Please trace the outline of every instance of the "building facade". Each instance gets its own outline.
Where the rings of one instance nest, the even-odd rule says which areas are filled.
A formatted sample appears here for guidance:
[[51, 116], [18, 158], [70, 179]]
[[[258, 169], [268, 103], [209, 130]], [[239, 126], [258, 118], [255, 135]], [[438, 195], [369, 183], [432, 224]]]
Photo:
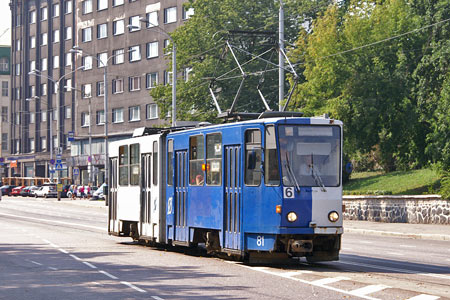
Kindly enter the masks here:
[[[17, 169], [9, 175], [18, 174], [22, 176], [52, 177], [56, 165], [60, 177], [71, 177], [75, 174], [78, 183], [91, 181], [97, 184], [103, 183], [105, 158], [105, 135], [109, 141], [131, 136], [134, 128], [159, 126], [167, 123], [149, 93], [151, 88], [161, 83], [170, 84], [171, 76], [169, 69], [170, 55], [165, 54], [164, 47], [171, 47], [166, 32], [170, 32], [180, 26], [192, 13], [184, 10], [182, 0], [11, 0], [12, 22], [12, 63], [10, 111], [11, 122], [9, 133], [11, 142], [7, 159], [17, 159]], [[105, 114], [108, 122], [107, 136], [105, 130]], [[108, 109], [105, 113], [105, 101]], [[104, 79], [106, 73], [106, 88]]]
[[0, 99], [1, 113], [0, 130], [1, 134], [0, 159], [0, 175], [8, 174], [9, 166], [4, 160], [4, 156], [9, 154], [9, 131], [10, 127], [9, 124], [10, 120], [9, 116], [10, 92], [10, 56], [11, 46], [0, 46], [0, 78], [1, 90]]

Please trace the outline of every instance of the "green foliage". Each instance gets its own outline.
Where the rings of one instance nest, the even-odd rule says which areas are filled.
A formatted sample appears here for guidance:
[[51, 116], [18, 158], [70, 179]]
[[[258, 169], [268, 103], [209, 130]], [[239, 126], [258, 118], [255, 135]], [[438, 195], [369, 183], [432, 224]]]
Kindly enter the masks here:
[[441, 184], [440, 193], [443, 199], [447, 199], [450, 200], [450, 173], [446, 173], [443, 178], [442, 177]]

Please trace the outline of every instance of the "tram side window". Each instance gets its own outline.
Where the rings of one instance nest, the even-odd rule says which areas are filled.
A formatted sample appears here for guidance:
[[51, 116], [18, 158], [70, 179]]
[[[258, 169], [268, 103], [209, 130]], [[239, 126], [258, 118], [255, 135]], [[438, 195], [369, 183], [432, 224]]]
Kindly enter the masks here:
[[139, 163], [140, 151], [139, 144], [132, 144], [134, 145], [130, 145], [130, 185], [139, 185], [139, 181], [140, 173]]
[[199, 186], [204, 184], [204, 173], [202, 169], [202, 165], [204, 164], [204, 140], [202, 135], [194, 136], [190, 137], [190, 153], [189, 166], [190, 172], [189, 181], [191, 185], [195, 185]]
[[222, 161], [222, 139], [221, 134], [217, 133], [215, 134], [210, 134], [206, 136], [206, 171], [207, 185], [221, 185]]
[[245, 133], [245, 184], [251, 186], [259, 186], [261, 182], [261, 134], [260, 130], [247, 130]]
[[153, 185], [157, 185], [158, 183], [158, 143], [159, 142], [155, 141], [153, 143]]
[[128, 147], [129, 146], [125, 145], [119, 147], [119, 185], [128, 185], [128, 178], [129, 162]]
[[265, 181], [265, 185], [278, 186], [280, 183], [280, 179], [278, 159], [277, 153], [275, 133], [275, 127], [272, 125], [266, 127], [265, 134], [265, 152], [264, 167], [265, 175], [264, 177]]
[[167, 184], [170, 186], [174, 185], [173, 184], [173, 140], [168, 140], [167, 151], [168, 151], [167, 160]]

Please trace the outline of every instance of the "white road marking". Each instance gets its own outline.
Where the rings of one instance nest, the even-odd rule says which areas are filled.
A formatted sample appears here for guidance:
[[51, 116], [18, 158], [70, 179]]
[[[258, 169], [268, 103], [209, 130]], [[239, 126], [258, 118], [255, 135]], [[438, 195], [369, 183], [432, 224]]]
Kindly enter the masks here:
[[382, 266], [373, 265], [362, 263], [360, 263], [348, 262], [339, 261], [335, 263], [342, 264], [344, 264], [357, 266], [362, 267], [360, 266], [367, 267], [376, 269], [380, 269], [386, 271], [391, 271], [401, 273], [413, 274], [444, 279], [446, 279], [450, 280], [450, 276], [445, 275], [441, 274], [431, 273], [422, 273], [418, 271], [414, 271], [410, 270], [393, 268]]
[[69, 256], [76, 260], [81, 261], [81, 259], [75, 255], [71, 254], [69, 254]]
[[415, 248], [418, 246], [410, 245], [399, 245], [399, 247], [408, 248]]
[[342, 250], [347, 251], [351, 251], [354, 249], [351, 248], [343, 247]]
[[52, 267], [47, 267], [52, 270], [57, 271], [59, 269]]
[[63, 253], [67, 254], [69, 253], [65, 250], [61, 248], [59, 248], [57, 249]]
[[405, 299], [408, 300], [435, 300], [441, 298], [438, 296], [434, 296], [425, 294], [421, 294], [419, 295], [411, 298]]
[[373, 244], [373, 242], [371, 241], [359, 241], [359, 243], [364, 244]]
[[35, 261], [30, 260], [30, 262], [37, 265], [41, 266], [44, 265]]
[[279, 273], [279, 276], [286, 277], [286, 278], [295, 276], [300, 275], [307, 273], [312, 273], [312, 271], [290, 271], [292, 272], [287, 272]]
[[109, 278], [117, 280], [119, 278], [105, 271], [101, 270], [98, 272], [101, 273], [109, 277]]
[[59, 246], [45, 239], [42, 239], [44, 242], [55, 248], [61, 248]]
[[312, 283], [314, 283], [316, 285], [323, 285], [333, 283], [344, 280], [350, 280], [350, 278], [341, 276], [337, 277], [333, 277], [325, 278], [313, 281]]
[[150, 297], [156, 300], [165, 300], [163, 298], [156, 296], [152, 296]]
[[42, 221], [59, 224], [65, 225], [82, 227], [87, 228], [94, 229], [98, 230], [105, 231], [105, 228], [101, 227], [97, 227], [88, 225], [74, 223], [58, 221], [54, 220], [44, 219], [35, 218], [23, 216], [10, 214], [0, 213], [0, 215], [14, 217], [31, 220], [38, 221]]
[[146, 293], [147, 291], [144, 290], [139, 288], [136, 286], [130, 283], [125, 281], [121, 281], [120, 283], [125, 285], [136, 290], [137, 291], [138, 291], [142, 293]]
[[88, 266], [93, 269], [97, 269], [98, 268], [94, 265], [88, 262], [84, 262], [84, 260], [82, 263]]
[[385, 285], [371, 285], [350, 291], [350, 293], [357, 296], [366, 295], [377, 292], [390, 287]]
[[393, 252], [387, 252], [387, 254], [397, 256], [404, 256], [404, 254], [403, 253]]

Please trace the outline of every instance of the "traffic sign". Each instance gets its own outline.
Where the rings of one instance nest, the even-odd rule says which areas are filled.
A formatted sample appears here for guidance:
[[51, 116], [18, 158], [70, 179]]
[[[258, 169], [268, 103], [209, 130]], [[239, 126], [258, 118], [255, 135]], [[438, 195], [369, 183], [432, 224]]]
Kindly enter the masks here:
[[73, 140], [74, 142], [74, 132], [73, 131], [69, 131], [68, 134], [68, 141], [72, 142]]
[[55, 160], [53, 159], [51, 159], [50, 162], [51, 165], [55, 164]]
[[63, 184], [59, 183], [57, 185], [57, 192], [62, 192], [63, 190]]
[[73, 176], [79, 176], [80, 172], [79, 168], [73, 168]]
[[58, 171], [63, 170], [63, 164], [62, 163], [58, 163], [55, 165], [55, 169]]

